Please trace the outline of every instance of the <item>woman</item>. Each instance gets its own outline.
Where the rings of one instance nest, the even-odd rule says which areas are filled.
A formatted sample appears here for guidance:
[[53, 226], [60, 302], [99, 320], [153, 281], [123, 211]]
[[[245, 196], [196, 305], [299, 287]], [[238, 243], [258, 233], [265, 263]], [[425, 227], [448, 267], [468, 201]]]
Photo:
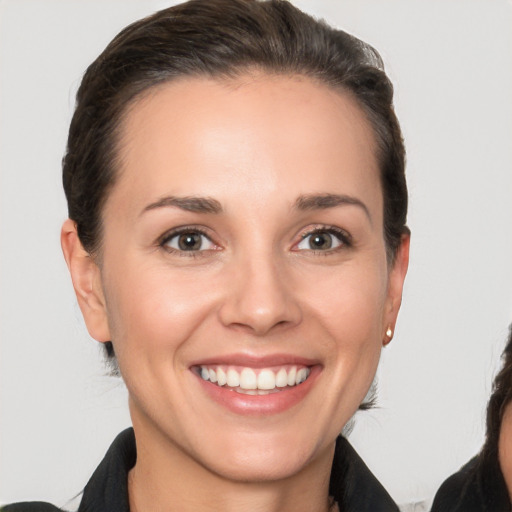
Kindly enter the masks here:
[[[133, 428], [120, 434], [85, 488], [79, 510], [266, 510], [270, 511], [397, 510], [396, 505], [339, 432], [359, 407], [373, 381], [381, 350], [393, 337], [408, 261], [407, 197], [402, 137], [392, 106], [392, 88], [376, 50], [356, 39], [312, 19], [285, 2], [256, 2], [248, 0], [201, 0], [166, 9], [123, 30], [88, 69], [79, 90], [62, 171], [70, 216], [62, 228], [62, 245], [80, 307], [91, 336], [103, 344], [127, 384]], [[5, 510], [54, 510], [51, 505], [17, 504]]]
[[487, 409], [487, 429], [486, 440], [479, 455], [475, 457], [445, 481], [437, 493], [433, 503], [432, 512], [482, 512], [486, 511], [501, 512], [507, 512], [511, 510], [512, 482], [512, 410], [511, 406], [512, 392], [512, 324], [509, 328], [509, 337], [502, 356], [503, 362], [503, 367], [495, 379], [492, 394]]

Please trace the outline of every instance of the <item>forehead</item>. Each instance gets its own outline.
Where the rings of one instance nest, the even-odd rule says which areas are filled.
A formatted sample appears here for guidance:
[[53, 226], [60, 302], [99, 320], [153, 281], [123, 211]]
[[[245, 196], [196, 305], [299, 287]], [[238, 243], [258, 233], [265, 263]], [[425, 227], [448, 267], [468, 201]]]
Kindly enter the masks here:
[[335, 192], [367, 195], [369, 201], [380, 205], [380, 182], [372, 129], [363, 112], [349, 93], [337, 90], [302, 76], [251, 75], [226, 80], [197, 77], [180, 79], [152, 89], [132, 105], [123, 121], [119, 146], [120, 174], [113, 196], [117, 192], [125, 198], [128, 190], [136, 190], [140, 200], [146, 201], [165, 194], [212, 195], [231, 198], [235, 192], [239, 196], [252, 193], [257, 189], [264, 195], [280, 189], [284, 198], [287, 192], [297, 195], [314, 192]]

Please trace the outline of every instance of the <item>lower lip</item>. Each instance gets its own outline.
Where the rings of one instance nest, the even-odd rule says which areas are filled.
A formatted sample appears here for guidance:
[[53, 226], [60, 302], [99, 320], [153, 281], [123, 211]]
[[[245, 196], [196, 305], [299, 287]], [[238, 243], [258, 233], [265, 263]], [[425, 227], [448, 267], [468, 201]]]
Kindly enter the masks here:
[[204, 391], [216, 402], [235, 413], [243, 415], [269, 415], [281, 413], [291, 408], [301, 402], [306, 396], [312, 388], [318, 376], [321, 372], [321, 366], [314, 366], [310, 368], [310, 376], [302, 383], [293, 387], [284, 389], [280, 391], [263, 395], [250, 395], [239, 393], [228, 388], [222, 387], [205, 380], [194, 373], [195, 378], [196, 378]]

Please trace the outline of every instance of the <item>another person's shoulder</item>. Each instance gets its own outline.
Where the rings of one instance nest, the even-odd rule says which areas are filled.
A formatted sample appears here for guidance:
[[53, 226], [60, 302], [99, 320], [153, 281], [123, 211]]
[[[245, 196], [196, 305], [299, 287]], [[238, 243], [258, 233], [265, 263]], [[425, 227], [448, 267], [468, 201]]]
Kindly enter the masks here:
[[32, 502], [23, 502], [0, 506], [0, 512], [62, 512], [62, 510], [55, 506], [49, 503], [43, 502], [39, 502], [36, 501]]
[[467, 463], [457, 472], [446, 479], [437, 492], [430, 512], [510, 512], [510, 503], [507, 491], [497, 461], [486, 461], [480, 456], [476, 456]]
[[434, 501], [432, 508], [432, 512], [444, 512], [462, 510], [460, 508], [466, 500], [468, 493], [471, 494], [471, 489], [474, 488], [476, 476], [476, 467], [478, 462], [478, 458], [474, 457], [458, 471], [445, 480], [437, 492]]

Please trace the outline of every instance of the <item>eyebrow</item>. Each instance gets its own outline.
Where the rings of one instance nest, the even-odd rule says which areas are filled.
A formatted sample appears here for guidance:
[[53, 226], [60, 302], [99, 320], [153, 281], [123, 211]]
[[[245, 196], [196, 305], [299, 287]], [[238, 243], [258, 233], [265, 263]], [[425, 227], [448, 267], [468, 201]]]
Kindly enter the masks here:
[[201, 213], [218, 214], [222, 212], [222, 207], [219, 201], [206, 197], [201, 197], [187, 196], [183, 197], [171, 196], [166, 196], [148, 205], [142, 210], [141, 214], [155, 209], [169, 207], [175, 207], [187, 211], [197, 213]]
[[297, 209], [302, 211], [327, 209], [347, 205], [351, 205], [356, 206], [362, 209], [370, 221], [371, 223], [372, 219], [368, 207], [360, 200], [356, 197], [345, 195], [324, 193], [326, 194], [312, 194], [299, 196], [296, 201], [294, 207]]
[[[183, 197], [171, 196], [166, 196], [146, 206], [140, 214], [159, 208], [173, 207], [196, 213], [220, 214], [223, 210], [219, 201], [213, 198], [188, 196]], [[326, 194], [312, 194], [299, 196], [295, 202], [294, 207], [300, 211], [317, 210], [327, 209], [345, 205], [351, 205], [360, 207], [371, 222], [371, 216], [367, 207], [362, 201], [354, 197], [346, 195], [334, 194], [324, 193]]]

